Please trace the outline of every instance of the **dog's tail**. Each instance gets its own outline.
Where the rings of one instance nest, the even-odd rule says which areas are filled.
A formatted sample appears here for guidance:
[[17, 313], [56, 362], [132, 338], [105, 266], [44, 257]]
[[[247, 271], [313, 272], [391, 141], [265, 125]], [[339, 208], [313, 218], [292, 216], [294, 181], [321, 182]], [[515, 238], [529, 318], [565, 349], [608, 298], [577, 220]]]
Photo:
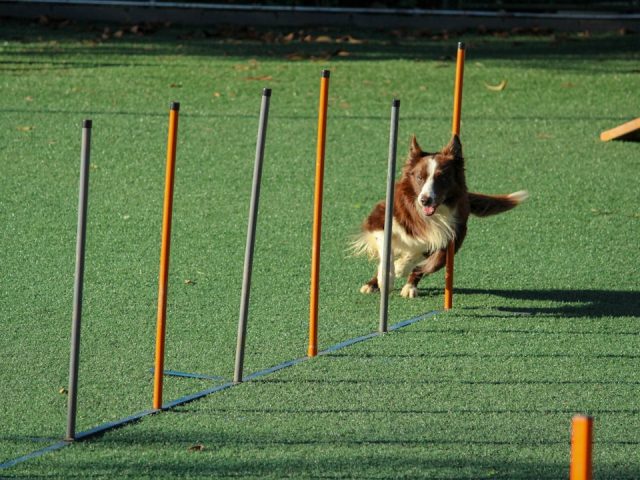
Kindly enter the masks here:
[[528, 191], [519, 191], [506, 195], [488, 195], [469, 192], [468, 194], [470, 205], [470, 210], [472, 214], [480, 217], [484, 217], [501, 213], [510, 210], [518, 205], [528, 198]]

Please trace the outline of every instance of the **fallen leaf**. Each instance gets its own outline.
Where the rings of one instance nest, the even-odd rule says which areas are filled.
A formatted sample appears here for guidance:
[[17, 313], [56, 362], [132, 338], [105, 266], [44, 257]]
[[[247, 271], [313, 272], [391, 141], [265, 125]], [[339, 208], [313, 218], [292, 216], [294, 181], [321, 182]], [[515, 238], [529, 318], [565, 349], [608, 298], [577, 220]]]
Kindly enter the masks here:
[[319, 36], [315, 38], [315, 42], [318, 43], [332, 43], [333, 41], [330, 36], [324, 35], [319, 35]]
[[274, 78], [270, 75], [261, 75], [259, 76], [250, 76], [245, 78], [245, 80], [250, 81], [266, 81], [271, 80]]
[[59, 389], [59, 393], [63, 395], [66, 394], [68, 394], [68, 392], [66, 388], [63, 387]]
[[592, 208], [591, 207], [591, 212], [596, 215], [600, 215], [605, 216], [614, 214], [615, 212], [607, 210], [603, 210]]
[[362, 44], [365, 42], [363, 40], [352, 37], [354, 36], [348, 35], [341, 40], [345, 41], [350, 44], [357, 45]]
[[282, 37], [282, 42], [284, 43], [288, 43], [292, 42], [295, 38], [295, 34], [292, 32]]
[[195, 281], [194, 281], [190, 279], [185, 279], [184, 282], [185, 285], [195, 285]]
[[23, 132], [27, 132], [31, 131], [36, 127], [32, 126], [21, 126], [17, 127], [17, 130]]
[[507, 85], [507, 81], [506, 80], [502, 80], [499, 84], [495, 85], [492, 85], [485, 83], [485, 87], [490, 90], [493, 91], [504, 91]]
[[340, 49], [333, 53], [334, 56], [343, 57], [347, 57], [351, 55], [349, 51], [342, 49]]
[[172, 83], [168, 86], [171, 88], [182, 88], [182, 84], [178, 83]]
[[189, 452], [200, 452], [205, 450], [205, 446], [202, 444], [197, 444], [190, 446], [188, 449]]
[[307, 57], [303, 54], [298, 52], [294, 52], [286, 55], [286, 58], [291, 61], [298, 61], [303, 60]]
[[213, 96], [217, 98], [221, 97], [221, 93], [219, 92], [215, 92], [214, 91]]
[[33, 100], [33, 97], [31, 96], [27, 96], [26, 98], [25, 96], [25, 101], [30, 102], [34, 101]]

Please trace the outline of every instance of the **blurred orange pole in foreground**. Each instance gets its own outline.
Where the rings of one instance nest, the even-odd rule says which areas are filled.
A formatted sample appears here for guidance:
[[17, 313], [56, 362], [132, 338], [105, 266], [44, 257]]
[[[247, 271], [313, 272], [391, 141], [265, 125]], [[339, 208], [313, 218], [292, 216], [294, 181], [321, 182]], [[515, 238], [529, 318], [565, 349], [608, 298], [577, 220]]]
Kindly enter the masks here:
[[[462, 97], [463, 80], [464, 72], [465, 48], [463, 41], [458, 44], [454, 93], [453, 121], [452, 126], [452, 134], [460, 136], [460, 128]], [[447, 247], [445, 271], [445, 286], [444, 307], [445, 311], [451, 309], [453, 305], [453, 288], [454, 266], [455, 244], [453, 239]]]
[[578, 415], [572, 418], [571, 447], [570, 480], [592, 480], [592, 450], [593, 428], [593, 418], [588, 416]]
[[171, 104], [169, 126], [164, 199], [160, 265], [156, 341], [154, 380], [153, 409], [162, 409], [162, 400], [166, 322], [166, 311], [170, 245], [175, 165], [177, 136], [179, 103], [175, 102]]
[[316, 165], [313, 227], [312, 238], [312, 254], [310, 300], [309, 344], [308, 349], [308, 356], [313, 357], [317, 355], [318, 337], [318, 308], [320, 261], [321, 227], [322, 217], [323, 185], [326, 130], [328, 98], [328, 90], [330, 74], [330, 70], [323, 70], [321, 76], [321, 85], [319, 105], [318, 128]]

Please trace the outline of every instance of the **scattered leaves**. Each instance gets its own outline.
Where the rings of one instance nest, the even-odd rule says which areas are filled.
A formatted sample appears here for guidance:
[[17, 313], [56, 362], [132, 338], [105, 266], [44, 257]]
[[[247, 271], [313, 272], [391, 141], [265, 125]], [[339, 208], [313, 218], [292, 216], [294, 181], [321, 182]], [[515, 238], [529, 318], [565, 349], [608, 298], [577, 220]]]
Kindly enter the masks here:
[[492, 85], [485, 83], [485, 87], [489, 90], [498, 92], [501, 91], [505, 90], [505, 89], [507, 85], [507, 80], [502, 80], [499, 84], [495, 85]]
[[188, 451], [191, 452], [200, 452], [205, 450], [205, 446], [202, 444], [196, 444], [189, 447], [188, 446]]

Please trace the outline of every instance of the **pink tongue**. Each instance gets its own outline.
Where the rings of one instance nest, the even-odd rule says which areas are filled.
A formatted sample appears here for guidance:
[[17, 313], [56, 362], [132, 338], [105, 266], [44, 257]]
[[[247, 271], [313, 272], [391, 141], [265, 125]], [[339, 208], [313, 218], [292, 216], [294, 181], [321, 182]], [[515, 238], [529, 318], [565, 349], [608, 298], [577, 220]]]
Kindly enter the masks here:
[[433, 206], [428, 206], [423, 208], [423, 211], [426, 216], [430, 216], [434, 214], [436, 210], [437, 209]]

